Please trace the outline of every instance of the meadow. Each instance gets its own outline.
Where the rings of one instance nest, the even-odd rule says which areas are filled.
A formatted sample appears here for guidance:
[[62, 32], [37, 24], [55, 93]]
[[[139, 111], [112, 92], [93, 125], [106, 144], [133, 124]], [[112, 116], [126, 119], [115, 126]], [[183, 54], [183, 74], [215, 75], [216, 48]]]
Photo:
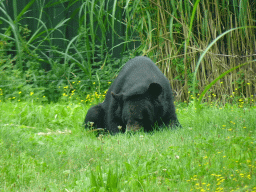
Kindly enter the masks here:
[[249, 106], [236, 104], [217, 105], [205, 103], [200, 111], [195, 110], [193, 104], [176, 103], [178, 117], [183, 127], [173, 130], [166, 128], [150, 133], [138, 132], [134, 134], [119, 134], [115, 135], [103, 134], [97, 136], [95, 132], [83, 129], [82, 123], [89, 106], [84, 103], [77, 103], [67, 102], [47, 104], [42, 104], [34, 102], [10, 101], [0, 103], [0, 191], [256, 191], [256, 123], [255, 119], [256, 105]]
[[[108, 1], [90, 0], [48, 0], [26, 0], [18, 2], [17, 0], [8, 1], [0, 0], [0, 22], [1, 26], [0, 37], [0, 191], [63, 191], [67, 192], [76, 191], [129, 191], [202, 191], [241, 191], [256, 192], [256, 147], [255, 60], [255, 16], [256, 4], [250, 1], [228, 0], [210, 2], [205, 0], [180, 1], [154, 0], [147, 1], [133, 0]], [[149, 133], [141, 132], [111, 135], [84, 129], [83, 120], [90, 106], [103, 100], [107, 89], [116, 77], [125, 62], [137, 55], [146, 55], [153, 60], [169, 80], [175, 96], [178, 118], [183, 127], [178, 129], [165, 128]]]

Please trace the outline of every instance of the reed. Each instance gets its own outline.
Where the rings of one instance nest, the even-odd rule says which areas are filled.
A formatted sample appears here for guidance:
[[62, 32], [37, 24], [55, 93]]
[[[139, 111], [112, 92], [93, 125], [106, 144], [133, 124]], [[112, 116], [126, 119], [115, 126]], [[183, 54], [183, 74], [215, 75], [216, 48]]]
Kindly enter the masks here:
[[[184, 1], [150, 0], [149, 3], [145, 3], [137, 8], [142, 16], [138, 22], [148, 27], [138, 28], [143, 48], [143, 53], [154, 59], [169, 79], [177, 97], [182, 100], [189, 100], [189, 91], [192, 91], [192, 81], [197, 62], [200, 56], [207, 48], [211, 42], [224, 32], [237, 27], [244, 27], [243, 29], [234, 31], [229, 33], [211, 47], [202, 60], [196, 75], [196, 94], [201, 93], [205, 87], [227, 70], [234, 68], [240, 64], [254, 60], [256, 56], [255, 51], [255, 28], [245, 26], [255, 26], [255, 16], [256, 4], [249, 1], [240, 1], [236, 0], [230, 1], [225, 0], [220, 2], [216, 0], [212, 1]], [[239, 96], [249, 97], [255, 94], [255, 76], [256, 70], [255, 61], [243, 67], [238, 68], [232, 72], [224, 76], [222, 80], [216, 83], [209, 91], [217, 96], [221, 101], [225, 95], [233, 95], [234, 91]]]

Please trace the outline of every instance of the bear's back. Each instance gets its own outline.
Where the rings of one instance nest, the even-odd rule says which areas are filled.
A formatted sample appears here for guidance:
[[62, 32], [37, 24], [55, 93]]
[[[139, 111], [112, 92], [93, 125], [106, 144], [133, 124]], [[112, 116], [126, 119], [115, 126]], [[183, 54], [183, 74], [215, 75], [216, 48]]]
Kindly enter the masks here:
[[160, 84], [163, 88], [164, 89], [168, 89], [169, 85], [169, 81], [167, 79], [160, 70], [155, 64], [154, 62], [147, 57], [141, 56], [133, 58], [126, 63], [113, 83], [109, 89], [117, 94], [123, 92], [129, 92], [130, 89], [147, 89], [150, 84], [152, 83], [156, 83]]

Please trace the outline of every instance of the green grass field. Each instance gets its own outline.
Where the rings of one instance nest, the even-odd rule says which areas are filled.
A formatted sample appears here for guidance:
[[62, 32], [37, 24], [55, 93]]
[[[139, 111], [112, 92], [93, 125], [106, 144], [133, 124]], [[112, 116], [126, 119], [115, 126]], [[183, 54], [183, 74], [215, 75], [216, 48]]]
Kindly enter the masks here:
[[177, 108], [178, 118], [184, 128], [173, 130], [165, 129], [151, 133], [139, 132], [135, 134], [119, 134], [112, 136], [107, 134], [97, 137], [91, 132], [85, 131], [82, 125], [88, 107], [80, 104], [49, 104], [41, 105], [29, 102], [0, 102], [0, 191], [141, 191], [256, 191], [256, 106], [246, 107], [241, 108], [235, 105], [227, 105], [223, 107], [213, 107], [205, 105], [200, 112], [195, 112], [192, 106], [184, 107], [180, 104]]

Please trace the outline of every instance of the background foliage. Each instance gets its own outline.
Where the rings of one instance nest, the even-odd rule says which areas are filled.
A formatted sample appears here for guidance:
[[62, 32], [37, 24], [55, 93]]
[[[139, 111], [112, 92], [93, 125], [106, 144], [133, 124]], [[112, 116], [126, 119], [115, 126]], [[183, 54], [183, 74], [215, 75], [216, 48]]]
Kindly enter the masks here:
[[[200, 1], [197, 7], [194, 20], [191, 20], [192, 11], [196, 1], [151, 0], [147, 1], [135, 0], [110, 0], [106, 1], [94, 0], [87, 1], [83, 0], [60, 1], [54, 0], [6, 1], [0, 0], [0, 7], [0, 92], [0, 100], [10, 100], [15, 98], [26, 99], [31, 98], [42, 101], [57, 101], [71, 97], [78, 101], [82, 100], [90, 93], [104, 94], [110, 83], [115, 78], [123, 64], [129, 59], [137, 55], [146, 55], [154, 60], [170, 81], [171, 85], [178, 100], [189, 101], [192, 88], [192, 80], [197, 61], [201, 53], [216, 37], [229, 29], [244, 26], [248, 27], [230, 32], [214, 44], [202, 61], [197, 76], [196, 92], [200, 93], [212, 80], [217, 78], [224, 72], [244, 62], [256, 59], [255, 29], [249, 26], [255, 26], [256, 5], [255, 1], [224, 0]], [[235, 70], [211, 87], [206, 98], [208, 100], [217, 99], [222, 102], [231, 101], [236, 95], [238, 99], [245, 98], [252, 100], [255, 96], [255, 80], [256, 68], [255, 62]]]

